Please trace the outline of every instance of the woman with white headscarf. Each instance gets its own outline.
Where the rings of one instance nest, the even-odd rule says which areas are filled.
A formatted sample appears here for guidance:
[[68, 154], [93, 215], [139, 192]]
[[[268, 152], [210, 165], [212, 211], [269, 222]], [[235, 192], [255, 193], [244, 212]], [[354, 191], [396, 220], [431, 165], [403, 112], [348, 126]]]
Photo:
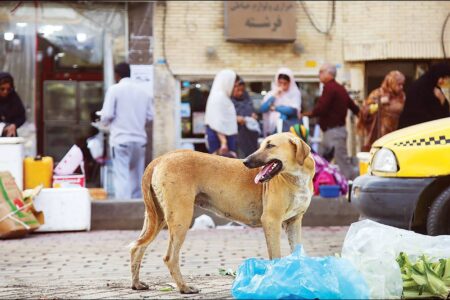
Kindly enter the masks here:
[[215, 76], [209, 96], [207, 101], [205, 115], [206, 134], [208, 151], [211, 153], [216, 153], [220, 155], [227, 155], [236, 157], [236, 147], [237, 131], [238, 133], [236, 111], [233, 103], [231, 97], [236, 82], [239, 78], [234, 71], [227, 69], [221, 71]]
[[290, 126], [297, 124], [299, 122], [298, 115], [300, 113], [301, 103], [301, 93], [298, 87], [297, 87], [293, 73], [289, 68], [280, 68], [277, 73], [272, 84], [272, 89], [264, 98], [259, 112], [263, 113], [263, 132], [265, 137], [276, 132], [278, 123], [282, 120], [282, 132], [289, 131]]

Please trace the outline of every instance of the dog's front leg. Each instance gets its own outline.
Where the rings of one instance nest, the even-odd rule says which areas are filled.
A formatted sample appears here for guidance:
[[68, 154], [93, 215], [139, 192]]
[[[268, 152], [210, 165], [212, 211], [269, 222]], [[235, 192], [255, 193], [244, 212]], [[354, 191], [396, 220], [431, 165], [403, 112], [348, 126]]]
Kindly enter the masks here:
[[280, 248], [281, 228], [282, 222], [280, 216], [270, 211], [265, 211], [261, 217], [262, 226], [264, 231], [268, 250], [269, 258], [272, 259], [281, 257], [281, 246]]
[[301, 230], [303, 214], [299, 214], [299, 215], [293, 217], [285, 222], [285, 231], [288, 237], [289, 244], [291, 249], [291, 252], [293, 252], [295, 247], [297, 244], [301, 243]]

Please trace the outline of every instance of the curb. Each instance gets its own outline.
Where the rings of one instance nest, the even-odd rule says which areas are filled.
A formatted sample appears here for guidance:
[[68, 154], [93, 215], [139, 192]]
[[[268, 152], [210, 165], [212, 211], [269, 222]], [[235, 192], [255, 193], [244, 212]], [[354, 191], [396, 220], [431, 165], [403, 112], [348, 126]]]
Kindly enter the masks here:
[[[144, 217], [144, 204], [141, 199], [129, 200], [115, 200], [109, 199], [104, 201], [92, 201], [91, 210], [91, 230], [138, 230], [142, 229]], [[345, 197], [333, 198], [329, 198], [313, 197], [309, 208], [303, 218], [303, 226], [347, 226], [359, 220], [359, 212], [349, 203]], [[193, 220], [200, 215], [205, 214], [211, 217], [216, 225], [223, 225], [229, 223], [231, 220], [217, 216], [213, 213], [198, 207], [195, 207]]]

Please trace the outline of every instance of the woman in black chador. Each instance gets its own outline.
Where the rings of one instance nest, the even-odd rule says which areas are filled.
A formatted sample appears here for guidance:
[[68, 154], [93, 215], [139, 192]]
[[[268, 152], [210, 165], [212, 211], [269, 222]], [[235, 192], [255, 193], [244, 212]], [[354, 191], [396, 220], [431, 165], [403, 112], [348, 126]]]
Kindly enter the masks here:
[[13, 137], [17, 136], [17, 128], [24, 124], [25, 120], [26, 120], [25, 109], [21, 100], [19, 96], [16, 92], [14, 88], [14, 82], [13, 77], [9, 73], [5, 72], [0, 72], [0, 132], [2, 137]]
[[440, 87], [450, 75], [450, 64], [446, 63], [440, 63], [430, 67], [429, 71], [427, 72], [414, 82], [410, 86], [406, 93], [406, 99], [404, 108], [399, 121], [399, 128], [403, 128], [409, 126], [450, 116], [449, 103]]

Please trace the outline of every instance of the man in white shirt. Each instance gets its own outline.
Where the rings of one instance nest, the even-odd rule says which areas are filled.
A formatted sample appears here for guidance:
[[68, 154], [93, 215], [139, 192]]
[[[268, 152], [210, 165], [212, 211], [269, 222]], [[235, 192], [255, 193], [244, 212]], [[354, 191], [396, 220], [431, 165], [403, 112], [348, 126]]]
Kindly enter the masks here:
[[109, 141], [114, 173], [114, 179], [115, 197], [121, 199], [141, 198], [141, 182], [144, 171], [145, 159], [145, 152], [147, 141], [147, 137], [145, 128], [146, 122], [152, 120], [153, 116], [153, 100], [149, 91], [143, 88], [141, 84], [130, 79], [130, 68], [128, 63], [120, 63], [114, 67], [116, 81], [118, 82], [107, 90], [101, 112], [101, 123], [110, 125], [110, 134]]

